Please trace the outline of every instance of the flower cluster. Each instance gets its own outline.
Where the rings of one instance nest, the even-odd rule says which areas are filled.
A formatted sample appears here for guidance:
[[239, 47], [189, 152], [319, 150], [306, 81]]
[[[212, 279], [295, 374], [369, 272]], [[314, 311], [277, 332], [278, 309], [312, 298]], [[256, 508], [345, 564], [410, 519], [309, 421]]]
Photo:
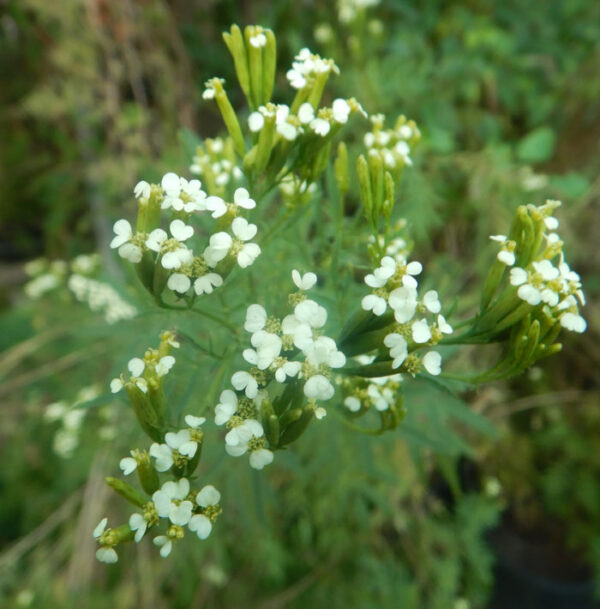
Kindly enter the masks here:
[[95, 555], [100, 562], [115, 563], [118, 559], [115, 547], [118, 543], [133, 536], [134, 542], [139, 543], [150, 528], [158, 527], [163, 521], [167, 527], [163, 534], [154, 537], [153, 543], [160, 548], [160, 557], [167, 557], [171, 552], [173, 544], [184, 537], [186, 527], [201, 540], [207, 539], [212, 530], [212, 525], [222, 510], [219, 505], [221, 494], [213, 485], [206, 485], [199, 490], [193, 490], [187, 477], [164, 482], [160, 488], [153, 492], [151, 500], [141, 505], [142, 513], [136, 512], [131, 515], [127, 525], [114, 529], [107, 529], [107, 518], [103, 518], [94, 530], [93, 535], [100, 545]]
[[300, 90], [312, 86], [319, 75], [332, 73], [339, 74], [339, 69], [332, 59], [323, 59], [318, 55], [314, 54], [307, 48], [303, 48], [296, 56], [292, 64], [292, 68], [287, 72], [286, 76], [291, 86], [296, 89]]
[[[389, 410], [391, 406], [396, 404], [402, 381], [402, 376], [398, 374], [376, 378], [368, 380], [348, 381], [347, 384], [348, 395], [344, 398], [344, 405], [351, 413], [359, 413], [364, 412], [372, 408], [380, 412]], [[368, 358], [369, 363], [374, 358]]]
[[105, 321], [110, 324], [123, 320], [134, 318], [137, 314], [137, 309], [132, 305], [125, 301], [115, 289], [107, 283], [86, 277], [80, 274], [74, 273], [69, 277], [67, 285], [78, 301], [87, 303], [91, 310], [103, 313]]
[[[141, 204], [147, 205], [149, 201], [164, 210], [172, 210], [185, 218], [177, 217], [170, 222], [168, 232], [161, 228], [155, 228], [148, 233], [141, 231], [134, 232], [129, 222], [122, 218], [114, 224], [115, 236], [111, 243], [111, 248], [117, 248], [120, 256], [136, 264], [142, 262], [143, 256], [148, 255], [156, 267], [151, 284], [152, 290], [159, 295], [165, 285], [180, 297], [188, 294], [193, 285], [194, 295], [208, 294], [223, 284], [223, 275], [230, 270], [230, 262], [236, 262], [243, 268], [251, 265], [261, 252], [260, 247], [254, 243], [247, 243], [257, 234], [257, 226], [238, 216], [240, 209], [252, 209], [257, 205], [245, 188], [237, 188], [231, 204], [216, 195], [208, 196], [197, 179], [189, 181], [171, 172], [162, 177], [160, 186], [141, 182], [136, 185], [134, 191]], [[195, 255], [189, 244], [195, 233], [193, 226], [187, 223], [195, 212], [206, 212], [219, 221], [223, 227], [230, 226], [233, 236], [225, 230], [212, 233], [202, 255]]]
[[527, 211], [532, 217], [537, 218], [544, 229], [542, 236], [543, 242], [533, 259], [523, 267], [516, 265], [517, 242], [502, 235], [495, 235], [490, 238], [502, 245], [497, 256], [498, 260], [510, 268], [510, 284], [517, 288], [517, 297], [533, 307], [541, 305], [548, 318], [556, 319], [564, 329], [581, 333], [588, 327], [585, 320], [579, 313], [579, 306], [586, 305], [580, 277], [566, 262], [559, 235], [555, 232], [559, 225], [558, 220], [551, 214], [560, 205], [559, 201], [550, 200], [541, 206], [527, 205]]
[[373, 124], [373, 130], [365, 134], [364, 143], [369, 151], [369, 155], [380, 155], [385, 168], [393, 173], [397, 172], [405, 166], [412, 166], [412, 161], [409, 155], [420, 139], [421, 135], [415, 122], [407, 120], [403, 115], [399, 116], [393, 129], [384, 129], [384, 122], [385, 118], [381, 113], [370, 117]]
[[317, 278], [314, 273], [301, 274], [296, 270], [292, 270], [292, 278], [299, 291], [289, 296], [294, 311], [281, 319], [269, 316], [263, 305], [253, 304], [248, 307], [244, 327], [251, 335], [252, 348], [244, 349], [243, 358], [253, 366], [249, 371], [241, 370], [234, 373], [230, 381], [236, 391], [224, 390], [215, 411], [215, 422], [219, 425], [226, 424], [229, 429], [225, 439], [227, 452], [234, 457], [250, 452], [250, 466], [260, 469], [272, 461], [273, 456], [267, 445], [264, 428], [258, 418], [263, 402], [270, 401], [277, 391], [277, 385], [293, 380], [301, 382], [303, 395], [308, 401], [308, 407], [318, 419], [326, 416], [326, 410], [317, 403], [332, 399], [335, 391], [331, 380], [331, 370], [344, 366], [346, 359], [344, 354], [338, 350], [335, 341], [321, 333], [327, 319], [326, 309], [306, 296], [305, 292], [315, 285]]
[[175, 363], [175, 357], [169, 354], [171, 348], [179, 348], [180, 345], [171, 332], [166, 331], [161, 334], [161, 342], [158, 349], [148, 349], [144, 354], [143, 358], [135, 357], [129, 360], [127, 367], [129, 372], [128, 379], [121, 375], [110, 382], [110, 388], [112, 393], [118, 393], [122, 388], [130, 389], [134, 387], [143, 393], [148, 393], [148, 387], [152, 388], [157, 387], [163, 377], [167, 375]]
[[[418, 283], [415, 277], [422, 272], [422, 264], [416, 261], [408, 262], [399, 255], [395, 258], [386, 255], [381, 259], [380, 266], [365, 277], [365, 283], [372, 288], [372, 293], [364, 297], [361, 302], [363, 310], [370, 311], [377, 316], [382, 316], [389, 307], [392, 311], [396, 323], [384, 339], [384, 344], [389, 350], [389, 355], [392, 360], [392, 368], [414, 374], [420, 369], [421, 365], [433, 376], [441, 373], [441, 355], [435, 351], [428, 351], [421, 360], [413, 351], [422, 347], [435, 344], [440, 341], [444, 334], [450, 334], [454, 331], [441, 313], [441, 304], [436, 290], [429, 290], [420, 299], [418, 295]], [[426, 317], [438, 316], [430, 322]]]
[[284, 139], [292, 142], [302, 134], [319, 136], [323, 138], [329, 135], [335, 130], [346, 123], [351, 114], [358, 111], [366, 117], [366, 114], [359, 103], [352, 98], [347, 100], [342, 98], [334, 99], [331, 107], [321, 107], [317, 113], [311, 103], [305, 102], [300, 105], [296, 113], [293, 113], [287, 105], [270, 103], [264, 106], [260, 106], [257, 111], [251, 113], [248, 118], [248, 126], [251, 132], [258, 133], [270, 124], [274, 124], [276, 132]]
[[[45, 420], [51, 423], [60, 423], [59, 429], [55, 432], [52, 445], [55, 453], [61, 457], [67, 459], [72, 457], [80, 442], [81, 429], [88, 411], [81, 407], [82, 404], [98, 397], [100, 393], [98, 386], [92, 385], [81, 389], [77, 394], [74, 401], [70, 403], [64, 400], [51, 403], [46, 408], [44, 415]], [[114, 430], [111, 426], [103, 425], [98, 429], [98, 435], [104, 439], [108, 439]]]
[[238, 166], [232, 139], [229, 137], [225, 138], [217, 137], [213, 139], [207, 137], [202, 144], [198, 146], [190, 168], [190, 172], [201, 177], [208, 194], [226, 197], [226, 188], [230, 185], [239, 185], [243, 177], [242, 171]]

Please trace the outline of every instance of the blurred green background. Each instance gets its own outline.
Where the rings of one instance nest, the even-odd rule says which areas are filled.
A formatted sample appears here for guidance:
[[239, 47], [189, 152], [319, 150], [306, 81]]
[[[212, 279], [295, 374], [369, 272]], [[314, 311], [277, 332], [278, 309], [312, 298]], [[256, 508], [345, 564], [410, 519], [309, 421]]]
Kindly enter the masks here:
[[[597, 296], [600, 278], [600, 4], [597, 0], [418, 2], [395, 0], [364, 2], [157, 0], [9, 0], [0, 4], [0, 335], [0, 607], [229, 608], [327, 607], [468, 609], [473, 608], [593, 607], [600, 571], [599, 345]], [[407, 425], [383, 438], [361, 437], [328, 420], [263, 474], [223, 462], [220, 446], [206, 456], [210, 475], [225, 496], [224, 514], [207, 543], [185, 543], [167, 562], [157, 558], [151, 545], [127, 548], [116, 567], [96, 564], [91, 530], [104, 514], [123, 521], [125, 514], [102, 484], [137, 435], [125, 406], [106, 397], [106, 385], [130, 352], [144, 347], [165, 323], [149, 315], [112, 327], [64, 294], [34, 301], [24, 295], [25, 264], [32, 259], [69, 260], [82, 253], [100, 252], [105, 280], [122, 287], [126, 273], [107, 250], [113, 220], [134, 214], [132, 187], [139, 179], [156, 180], [167, 170], [186, 175], [191, 160], [185, 132], [211, 138], [222, 131], [216, 108], [202, 100], [203, 81], [216, 75], [225, 77], [233, 104], [242, 107], [242, 97], [221, 34], [232, 22], [272, 27], [278, 37], [279, 73], [275, 99], [286, 96], [285, 71], [302, 46], [334, 59], [342, 72], [330, 85], [330, 98], [356, 96], [369, 112], [402, 113], [417, 121], [424, 139], [402, 184], [400, 203], [416, 252], [433, 281], [453, 294], [473, 286], [492, 260], [487, 237], [504, 229], [518, 205], [557, 197], [565, 203], [558, 214], [571, 266], [581, 274], [588, 298], [586, 335], [565, 337], [564, 351], [515, 382], [491, 385], [459, 397], [423, 388], [405, 400], [412, 405]], [[180, 391], [190, 400], [203, 391], [197, 380]], [[196, 354], [183, 350], [191, 367]], [[469, 365], [470, 351], [458, 356]], [[80, 401], [92, 407], [69, 409]]]

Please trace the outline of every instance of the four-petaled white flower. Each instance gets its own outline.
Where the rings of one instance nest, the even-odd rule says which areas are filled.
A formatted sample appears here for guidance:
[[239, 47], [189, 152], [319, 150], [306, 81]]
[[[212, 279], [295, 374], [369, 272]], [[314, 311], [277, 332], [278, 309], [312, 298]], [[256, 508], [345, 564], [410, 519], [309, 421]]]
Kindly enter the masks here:
[[317, 281], [317, 277], [315, 273], [308, 272], [303, 275], [300, 274], [300, 272], [293, 268], [292, 273], [292, 279], [297, 288], [304, 291], [311, 289], [315, 285]]
[[141, 261], [143, 254], [142, 249], [137, 245], [131, 242], [133, 235], [132, 227], [128, 221], [124, 219], [121, 219], [116, 221], [113, 226], [113, 230], [116, 236], [111, 240], [110, 247], [113, 249], [118, 248], [119, 256], [133, 263], [138, 263]]
[[389, 333], [384, 339], [384, 343], [390, 350], [390, 355], [393, 359], [392, 368], [398, 368], [405, 360], [408, 354], [408, 345], [406, 339], [401, 335], [397, 333]]
[[[220, 492], [212, 485], [206, 485], [196, 494], [196, 502], [200, 507], [205, 508], [212, 506], [216, 506], [220, 502], [221, 496]], [[193, 532], [195, 532], [200, 539], [205, 539], [209, 536], [212, 529], [212, 524], [210, 519], [203, 514], [194, 514], [187, 527]]]
[[308, 398], [325, 401], [330, 399], [334, 394], [334, 388], [330, 381], [325, 376], [318, 374], [309, 378], [304, 385], [304, 393]]
[[238, 400], [235, 392], [229, 389], [225, 389], [220, 396], [220, 401], [215, 408], [215, 423], [218, 425], [222, 425], [228, 422], [238, 409]]
[[185, 526], [189, 523], [192, 516], [193, 503], [187, 499], [190, 489], [189, 481], [185, 478], [181, 478], [178, 482], [168, 481], [163, 484], [160, 490], [154, 492], [152, 496], [152, 500], [155, 506], [158, 516], [162, 518], [168, 518], [174, 525]]

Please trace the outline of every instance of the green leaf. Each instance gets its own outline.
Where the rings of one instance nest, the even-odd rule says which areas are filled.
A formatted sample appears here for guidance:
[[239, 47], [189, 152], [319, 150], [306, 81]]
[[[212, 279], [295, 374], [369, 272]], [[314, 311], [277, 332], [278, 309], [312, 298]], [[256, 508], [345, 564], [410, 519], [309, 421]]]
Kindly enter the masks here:
[[539, 163], [549, 160], [552, 156], [554, 151], [556, 140], [556, 136], [553, 130], [549, 127], [540, 127], [531, 132], [527, 135], [518, 143], [516, 152], [519, 160], [528, 163]]

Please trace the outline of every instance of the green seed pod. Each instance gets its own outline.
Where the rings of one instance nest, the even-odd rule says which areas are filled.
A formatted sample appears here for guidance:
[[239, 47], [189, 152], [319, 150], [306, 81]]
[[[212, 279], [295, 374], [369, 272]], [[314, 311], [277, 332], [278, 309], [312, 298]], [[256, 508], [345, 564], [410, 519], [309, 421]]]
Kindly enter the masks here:
[[250, 77], [249, 73], [248, 60], [245, 43], [240, 28], [236, 25], [232, 25], [230, 29], [230, 33], [224, 32], [223, 35], [224, 40], [231, 54], [234, 61], [235, 69], [238, 80], [250, 106], [254, 110], [251, 94]]
[[313, 85], [308, 96], [307, 100], [313, 107], [315, 111], [317, 111], [322, 95], [324, 88], [329, 76], [329, 72], [325, 71], [317, 74]]
[[486, 278], [482, 292], [482, 296], [480, 306], [482, 312], [486, 310], [493, 298], [502, 280], [503, 275], [507, 266], [495, 257], [495, 259]]
[[253, 168], [257, 174], [262, 172], [266, 167], [272, 152], [276, 125], [275, 120], [275, 116], [270, 116], [265, 118], [265, 122], [259, 134]]
[[262, 48], [253, 46], [250, 42], [250, 38], [255, 35], [256, 30], [256, 26], [247, 26], [244, 31], [244, 35], [246, 44], [246, 50], [248, 57], [249, 74], [250, 80], [251, 93], [254, 104], [254, 109], [262, 104], [263, 96], [263, 71]]
[[346, 144], [343, 141], [338, 143], [337, 151], [337, 155], [334, 162], [334, 173], [339, 192], [343, 195], [347, 192], [349, 187], [348, 164], [348, 156]]
[[389, 223], [395, 202], [395, 183], [393, 178], [390, 172], [386, 171], [384, 175], [384, 194], [385, 198], [382, 209], [382, 212], [388, 223]]
[[105, 482], [119, 494], [129, 502], [141, 508], [148, 502], [148, 499], [132, 486], [125, 481], [112, 477], [106, 477]]
[[242, 158], [244, 157], [246, 150], [244, 139], [238, 119], [225, 91], [220, 83], [216, 87], [216, 93], [215, 98], [229, 134], [233, 140], [234, 148], [237, 154]]
[[266, 35], [267, 43], [263, 50], [263, 58], [262, 75], [263, 79], [262, 90], [263, 95], [262, 100], [263, 105], [270, 102], [272, 96], [276, 73], [277, 54], [276, 43], [276, 39], [273, 31], [269, 29], [266, 29], [262, 32]]
[[384, 173], [382, 160], [380, 154], [368, 154], [368, 161], [371, 183], [371, 188], [373, 204], [373, 217], [375, 225], [377, 225], [380, 215], [384, 198]]
[[364, 155], [360, 155], [357, 160], [357, 171], [359, 182], [359, 188], [361, 201], [365, 210], [365, 214], [368, 220], [372, 222], [373, 214], [373, 197], [369, 172], [369, 167]]

